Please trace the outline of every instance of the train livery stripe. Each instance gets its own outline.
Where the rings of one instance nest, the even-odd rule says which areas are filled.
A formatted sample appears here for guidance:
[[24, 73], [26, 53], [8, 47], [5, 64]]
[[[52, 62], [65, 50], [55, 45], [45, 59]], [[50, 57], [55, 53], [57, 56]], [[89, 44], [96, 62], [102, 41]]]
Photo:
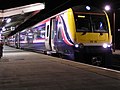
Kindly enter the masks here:
[[65, 25], [65, 21], [61, 15], [62, 22], [64, 27], [64, 30], [63, 30], [66, 35], [67, 38], [69, 42], [73, 45], [74, 44], [71, 39], [70, 36], [67, 31], [68, 31], [67, 28], [66, 23]]
[[[62, 35], [63, 39], [65, 42], [67, 44], [71, 46], [73, 45], [73, 43], [70, 37], [69, 36], [68, 31], [67, 33], [67, 28], [64, 20], [62, 16], [59, 16], [58, 18], [58, 22], [61, 22], [62, 25], [60, 25], [62, 29], [61, 30]], [[63, 26], [63, 27], [62, 28], [62, 26]], [[59, 28], [59, 27], [58, 26], [58, 28]]]
[[65, 42], [67, 44], [71, 46], [73, 45], [73, 44], [69, 42], [65, 34], [63, 28], [61, 31], [63, 39]]
[[37, 39], [32, 41], [34, 42], [32, 43], [44, 43], [45, 41], [45, 39]]
[[20, 41], [20, 43], [27, 43], [27, 41]]

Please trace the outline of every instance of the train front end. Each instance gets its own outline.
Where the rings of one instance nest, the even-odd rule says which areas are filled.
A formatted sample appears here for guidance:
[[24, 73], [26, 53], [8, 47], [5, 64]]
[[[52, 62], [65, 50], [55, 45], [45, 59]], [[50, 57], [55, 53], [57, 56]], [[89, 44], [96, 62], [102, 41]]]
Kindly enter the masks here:
[[110, 57], [112, 53], [112, 37], [111, 33], [110, 24], [107, 14], [103, 11], [99, 10], [98, 9], [87, 6], [77, 6], [73, 8], [75, 21], [76, 28], [75, 39], [74, 49], [75, 51], [75, 58], [77, 59], [81, 57], [83, 57], [80, 59], [85, 59], [91, 63], [95, 65], [110, 65], [111, 59]]

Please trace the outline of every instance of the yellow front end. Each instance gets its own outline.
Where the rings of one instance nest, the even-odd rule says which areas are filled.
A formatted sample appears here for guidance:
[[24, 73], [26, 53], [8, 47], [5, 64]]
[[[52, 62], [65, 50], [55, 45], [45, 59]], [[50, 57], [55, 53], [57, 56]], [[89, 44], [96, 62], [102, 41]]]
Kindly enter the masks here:
[[[75, 19], [76, 26], [75, 35], [75, 44], [82, 45], [83, 50], [85, 48], [84, 52], [89, 53], [104, 53], [111, 52], [112, 41], [112, 37], [111, 32], [110, 23], [108, 17], [106, 13], [102, 14], [98, 14], [92, 13], [94, 15], [91, 15], [91, 13], [87, 14], [86, 13], [84, 14], [80, 14], [82, 13], [78, 14], [75, 17], [74, 15]], [[87, 50], [86, 48], [87, 46]]]
[[92, 33], [88, 32], [76, 32], [76, 36], [75, 34], [76, 39], [76, 43], [83, 43], [85, 47], [86, 46], [101, 46], [105, 43], [110, 44], [109, 38], [110, 38], [108, 33], [94, 33], [90, 32]]
[[93, 64], [100, 65], [104, 65], [102, 64], [107, 65], [105, 64], [110, 65], [110, 60], [111, 62], [110, 58], [112, 53], [112, 38], [110, 24], [107, 14], [104, 12], [100, 13], [88, 12], [89, 13], [85, 12], [74, 12], [75, 31], [74, 36], [75, 36], [74, 39], [74, 51], [75, 59], [78, 60], [84, 60], [82, 59], [87, 58], [86, 61], [90, 61]]
[[101, 46], [106, 43], [112, 46], [112, 38], [110, 24], [107, 14], [104, 12], [106, 16], [107, 24], [108, 28], [108, 32], [104, 33], [105, 32], [98, 32], [100, 33], [94, 32], [76, 32], [75, 37], [76, 37], [75, 40], [76, 38], [76, 43], [82, 43], [86, 46]]
[[103, 64], [103, 61], [105, 65], [105, 63], [111, 61], [108, 59], [106, 60], [106, 57], [109, 58], [112, 52], [112, 38], [110, 24], [107, 14], [104, 12], [100, 13], [82, 12], [75, 12], [71, 9], [69, 9], [64, 13], [65, 23], [67, 28], [67, 32], [69, 36], [71, 41], [73, 42], [73, 46], [71, 45], [73, 48], [73, 50], [71, 50], [71, 55], [74, 55], [75, 60], [81, 60], [85, 58], [89, 61], [90, 58], [91, 62], [96, 63], [99, 65]]

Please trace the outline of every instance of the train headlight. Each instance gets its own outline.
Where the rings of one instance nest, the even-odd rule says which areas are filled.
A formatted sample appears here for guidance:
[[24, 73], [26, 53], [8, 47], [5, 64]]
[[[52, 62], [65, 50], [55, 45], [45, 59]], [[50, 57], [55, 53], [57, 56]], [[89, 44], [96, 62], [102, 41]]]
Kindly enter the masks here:
[[75, 44], [74, 47], [77, 48], [83, 48], [85, 46], [81, 43], [79, 44]]
[[79, 46], [79, 44], [75, 44], [75, 48], [78, 48]]
[[104, 43], [103, 46], [103, 48], [107, 48], [112, 46], [106, 43]]

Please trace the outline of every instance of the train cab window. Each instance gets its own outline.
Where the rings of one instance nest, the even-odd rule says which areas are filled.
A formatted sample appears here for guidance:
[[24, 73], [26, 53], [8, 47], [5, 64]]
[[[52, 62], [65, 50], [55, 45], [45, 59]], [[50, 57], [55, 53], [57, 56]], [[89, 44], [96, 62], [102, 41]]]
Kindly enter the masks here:
[[105, 15], [92, 15], [91, 18], [92, 18], [92, 22], [93, 30], [96, 32], [107, 32], [108, 30], [107, 23], [107, 19], [106, 21]]
[[75, 13], [75, 17], [76, 27], [77, 28], [76, 31], [79, 32], [108, 32], [108, 28], [106, 16], [103, 14], [80, 14], [82, 15], [78, 14], [80, 15], [76, 14]]
[[77, 15], [76, 18], [76, 22], [77, 32], [84, 31], [90, 31], [91, 30], [90, 25], [90, 18], [88, 16], [82, 15]]

